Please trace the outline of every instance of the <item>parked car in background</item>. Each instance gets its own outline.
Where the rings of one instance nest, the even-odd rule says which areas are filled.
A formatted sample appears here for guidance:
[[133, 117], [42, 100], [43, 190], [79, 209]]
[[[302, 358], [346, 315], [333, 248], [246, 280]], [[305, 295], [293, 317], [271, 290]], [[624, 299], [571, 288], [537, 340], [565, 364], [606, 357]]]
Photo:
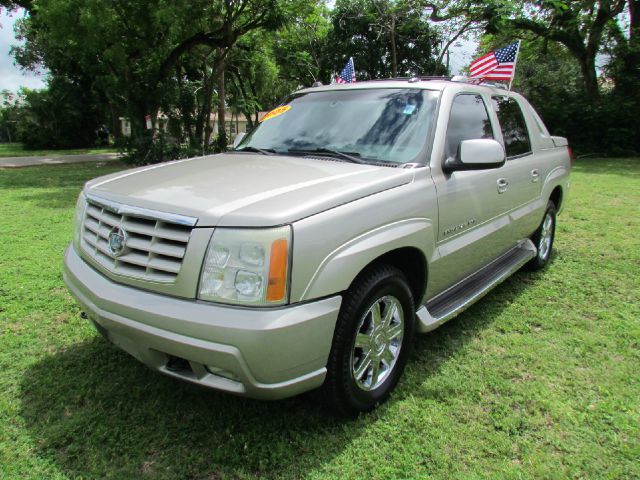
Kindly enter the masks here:
[[416, 333], [431, 331], [455, 316], [521, 267], [541, 269], [550, 262], [558, 213], [563, 209], [570, 182], [571, 155], [566, 139], [550, 135], [536, 112], [521, 95], [496, 87], [439, 79], [415, 78], [324, 86], [300, 90], [264, 117], [259, 125], [231, 152], [119, 172], [88, 182], [78, 200], [73, 242], [65, 254], [64, 280], [98, 330], [114, 343], [155, 370], [180, 379], [235, 394], [267, 399], [282, 398], [321, 387], [329, 404], [348, 415], [370, 410], [387, 398], [400, 379]]

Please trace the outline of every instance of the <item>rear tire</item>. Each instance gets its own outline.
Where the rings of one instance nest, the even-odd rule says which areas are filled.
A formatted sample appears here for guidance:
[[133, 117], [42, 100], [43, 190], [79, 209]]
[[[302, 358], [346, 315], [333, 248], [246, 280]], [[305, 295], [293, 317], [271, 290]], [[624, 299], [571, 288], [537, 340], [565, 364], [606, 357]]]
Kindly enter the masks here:
[[541, 223], [536, 232], [532, 235], [531, 240], [537, 248], [537, 255], [526, 264], [527, 269], [534, 271], [540, 270], [546, 267], [550, 261], [555, 235], [556, 220], [557, 214], [555, 204], [551, 201], [549, 201]]
[[377, 265], [363, 272], [345, 294], [337, 322], [327, 367], [327, 375], [323, 388], [323, 394], [326, 402], [331, 409], [343, 415], [352, 416], [371, 410], [388, 398], [401, 376], [413, 343], [415, 331], [415, 305], [407, 279], [399, 269], [386, 265]]

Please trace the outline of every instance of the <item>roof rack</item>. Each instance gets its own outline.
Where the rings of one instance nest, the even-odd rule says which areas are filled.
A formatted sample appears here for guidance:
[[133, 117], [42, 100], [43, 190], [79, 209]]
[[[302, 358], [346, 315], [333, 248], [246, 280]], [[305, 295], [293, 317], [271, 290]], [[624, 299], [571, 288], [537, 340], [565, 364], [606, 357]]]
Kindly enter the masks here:
[[425, 76], [403, 77], [397, 77], [365, 80], [368, 82], [399, 81], [405, 81], [409, 83], [415, 83], [421, 81], [447, 81], [463, 83], [467, 83], [475, 85], [492, 87], [497, 88], [507, 88], [507, 84], [505, 82], [493, 81], [487, 81], [479, 78], [475, 78], [459, 75], [455, 75], [453, 76]]
[[383, 81], [406, 81], [411, 83], [419, 81], [449, 81], [453, 78], [450, 76], [414, 76], [412, 77], [396, 77], [379, 79], [375, 79], [367, 80], [372, 82]]
[[495, 81], [488, 81], [481, 78], [475, 78], [459, 75], [455, 75], [457, 76], [452, 77], [452, 81], [456, 82], [467, 83], [475, 85], [488, 86], [490, 87], [503, 88], [507, 87], [507, 82]]
[[498, 88], [503, 88], [503, 89], [508, 87], [508, 85], [506, 82], [492, 81], [483, 81], [480, 85], [493, 87]]

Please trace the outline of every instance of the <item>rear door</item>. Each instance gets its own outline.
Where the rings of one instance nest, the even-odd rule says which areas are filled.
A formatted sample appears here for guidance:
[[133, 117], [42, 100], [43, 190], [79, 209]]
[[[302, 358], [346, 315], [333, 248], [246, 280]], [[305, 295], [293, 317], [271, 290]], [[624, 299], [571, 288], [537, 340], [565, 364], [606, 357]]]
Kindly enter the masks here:
[[540, 196], [543, 174], [534, 154], [530, 132], [521, 105], [514, 97], [503, 95], [492, 95], [492, 104], [497, 116], [507, 158], [504, 170], [504, 177], [507, 187], [503, 195], [503, 200], [508, 211], [512, 224], [512, 244], [531, 235], [536, 228], [539, 221], [538, 211], [540, 206], [538, 200]]

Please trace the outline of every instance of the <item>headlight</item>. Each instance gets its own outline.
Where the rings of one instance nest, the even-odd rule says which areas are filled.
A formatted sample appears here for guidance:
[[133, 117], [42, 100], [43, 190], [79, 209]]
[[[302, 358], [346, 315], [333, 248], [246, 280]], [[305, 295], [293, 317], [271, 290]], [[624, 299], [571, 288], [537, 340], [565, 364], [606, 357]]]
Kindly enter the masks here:
[[74, 220], [73, 231], [73, 237], [72, 242], [77, 251], [79, 251], [81, 233], [84, 216], [87, 203], [86, 198], [83, 192], [81, 192], [78, 198], [76, 205]]
[[203, 300], [232, 304], [265, 306], [285, 304], [288, 299], [288, 281], [291, 240], [291, 227], [285, 226], [266, 229], [237, 229], [221, 228], [215, 229], [205, 257], [199, 288], [199, 298]]

